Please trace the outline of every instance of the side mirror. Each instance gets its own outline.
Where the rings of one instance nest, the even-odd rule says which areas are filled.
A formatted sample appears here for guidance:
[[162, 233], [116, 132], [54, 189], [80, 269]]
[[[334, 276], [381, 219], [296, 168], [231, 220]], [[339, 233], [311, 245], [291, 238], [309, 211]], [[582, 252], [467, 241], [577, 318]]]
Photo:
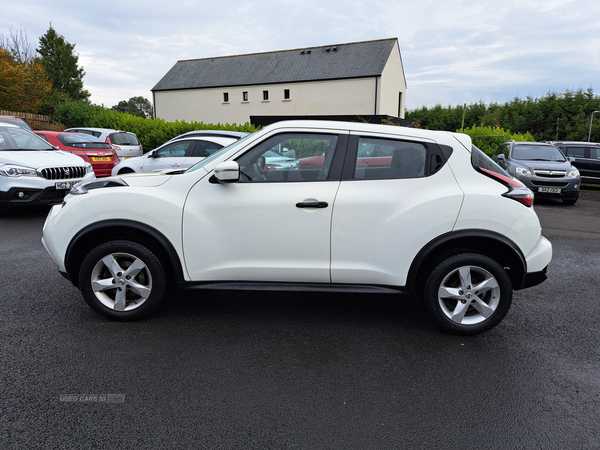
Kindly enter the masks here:
[[240, 177], [240, 171], [238, 163], [235, 161], [226, 161], [217, 165], [214, 170], [214, 175], [218, 182], [223, 183], [229, 183], [238, 182]]
[[574, 157], [568, 157], [568, 159], [571, 163], [574, 162], [575, 162], [576, 158]]
[[505, 163], [506, 161], [505, 155], [502, 153], [501, 153], [496, 156], [496, 160], [500, 161]]

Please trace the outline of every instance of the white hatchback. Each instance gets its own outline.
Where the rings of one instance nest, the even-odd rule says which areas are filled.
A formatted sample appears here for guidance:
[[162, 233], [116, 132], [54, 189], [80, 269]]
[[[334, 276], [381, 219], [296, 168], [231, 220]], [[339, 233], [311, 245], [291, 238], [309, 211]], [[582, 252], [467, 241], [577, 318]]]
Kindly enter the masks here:
[[[468, 135], [381, 125], [317, 121], [278, 122], [236, 142], [182, 173], [155, 173], [83, 183], [74, 187], [62, 206], [53, 207], [43, 228], [43, 243], [64, 276], [78, 286], [91, 309], [113, 320], [132, 320], [146, 317], [163, 301], [167, 291], [176, 288], [201, 289], [219, 287], [257, 289], [381, 292], [417, 292], [434, 322], [447, 331], [466, 335], [480, 333], [497, 326], [509, 310], [513, 291], [542, 283], [552, 255], [551, 243], [542, 236], [540, 223], [532, 207], [533, 194], [474, 146]], [[267, 155], [284, 151], [312, 164], [268, 164]]]
[[112, 176], [134, 173], [173, 169], [186, 169], [199, 162], [224, 147], [236, 141], [236, 138], [222, 137], [191, 137], [169, 142], [139, 157], [130, 158], [120, 161], [112, 168]]
[[92, 135], [110, 144], [121, 160], [133, 157], [141, 156], [143, 153], [143, 149], [142, 145], [135, 134], [130, 132], [112, 129], [87, 127], [68, 128], [64, 131], [83, 133]]

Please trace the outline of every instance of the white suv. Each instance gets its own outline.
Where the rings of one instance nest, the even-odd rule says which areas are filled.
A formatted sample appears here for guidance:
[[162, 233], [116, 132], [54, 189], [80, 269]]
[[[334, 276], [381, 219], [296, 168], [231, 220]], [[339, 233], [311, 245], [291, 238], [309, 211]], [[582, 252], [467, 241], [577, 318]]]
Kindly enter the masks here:
[[93, 180], [94, 176], [91, 165], [78, 156], [57, 149], [44, 140], [32, 133], [20, 127], [10, 124], [0, 124], [0, 212], [5, 212], [9, 207], [42, 204], [54, 204], [62, 202], [63, 198], [76, 182]]
[[[371, 293], [405, 291], [419, 293], [432, 320], [448, 332], [472, 335], [491, 329], [503, 319], [509, 309], [513, 291], [542, 283], [552, 252], [551, 244], [541, 234], [541, 226], [532, 207], [533, 193], [476, 148], [467, 135], [390, 126], [322, 121], [278, 122], [232, 144], [185, 171], [131, 175], [76, 185], [62, 206], [53, 207], [43, 228], [43, 243], [63, 274], [80, 288], [84, 298], [94, 311], [114, 320], [135, 320], [149, 315], [165, 297], [167, 290], [177, 287], [202, 290], [216, 287], [256, 289], [354, 290]], [[295, 154], [297, 165], [268, 163], [266, 156], [274, 153]]]

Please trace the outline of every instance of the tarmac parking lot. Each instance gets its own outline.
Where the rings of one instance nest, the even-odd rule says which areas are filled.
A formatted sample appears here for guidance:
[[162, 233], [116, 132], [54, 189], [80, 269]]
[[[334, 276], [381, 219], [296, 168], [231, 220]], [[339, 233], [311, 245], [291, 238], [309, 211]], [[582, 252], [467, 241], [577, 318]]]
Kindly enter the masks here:
[[514, 294], [512, 309], [501, 324], [488, 333], [473, 337], [452, 336], [435, 328], [415, 298], [390, 295], [209, 291], [200, 298], [173, 293], [170, 301], [148, 320], [132, 323], [112, 323], [94, 313], [71, 284], [60, 276], [39, 240], [48, 207], [14, 211], [0, 218], [0, 253], [2, 264], [0, 283], [0, 449], [49, 448], [372, 449], [600, 448], [600, 190], [584, 191], [576, 204], [570, 207], [558, 201], [536, 201], [535, 208], [555, 252], [546, 283]]

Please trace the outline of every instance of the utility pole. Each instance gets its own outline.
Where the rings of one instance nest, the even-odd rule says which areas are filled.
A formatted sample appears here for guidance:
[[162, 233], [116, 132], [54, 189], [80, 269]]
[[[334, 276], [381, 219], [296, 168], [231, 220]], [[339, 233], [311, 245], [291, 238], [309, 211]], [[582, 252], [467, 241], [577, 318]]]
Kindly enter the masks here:
[[600, 113], [600, 111], [593, 111], [591, 115], [590, 125], [588, 139], [588, 141], [589, 143], [591, 138], [592, 124], [594, 113]]

